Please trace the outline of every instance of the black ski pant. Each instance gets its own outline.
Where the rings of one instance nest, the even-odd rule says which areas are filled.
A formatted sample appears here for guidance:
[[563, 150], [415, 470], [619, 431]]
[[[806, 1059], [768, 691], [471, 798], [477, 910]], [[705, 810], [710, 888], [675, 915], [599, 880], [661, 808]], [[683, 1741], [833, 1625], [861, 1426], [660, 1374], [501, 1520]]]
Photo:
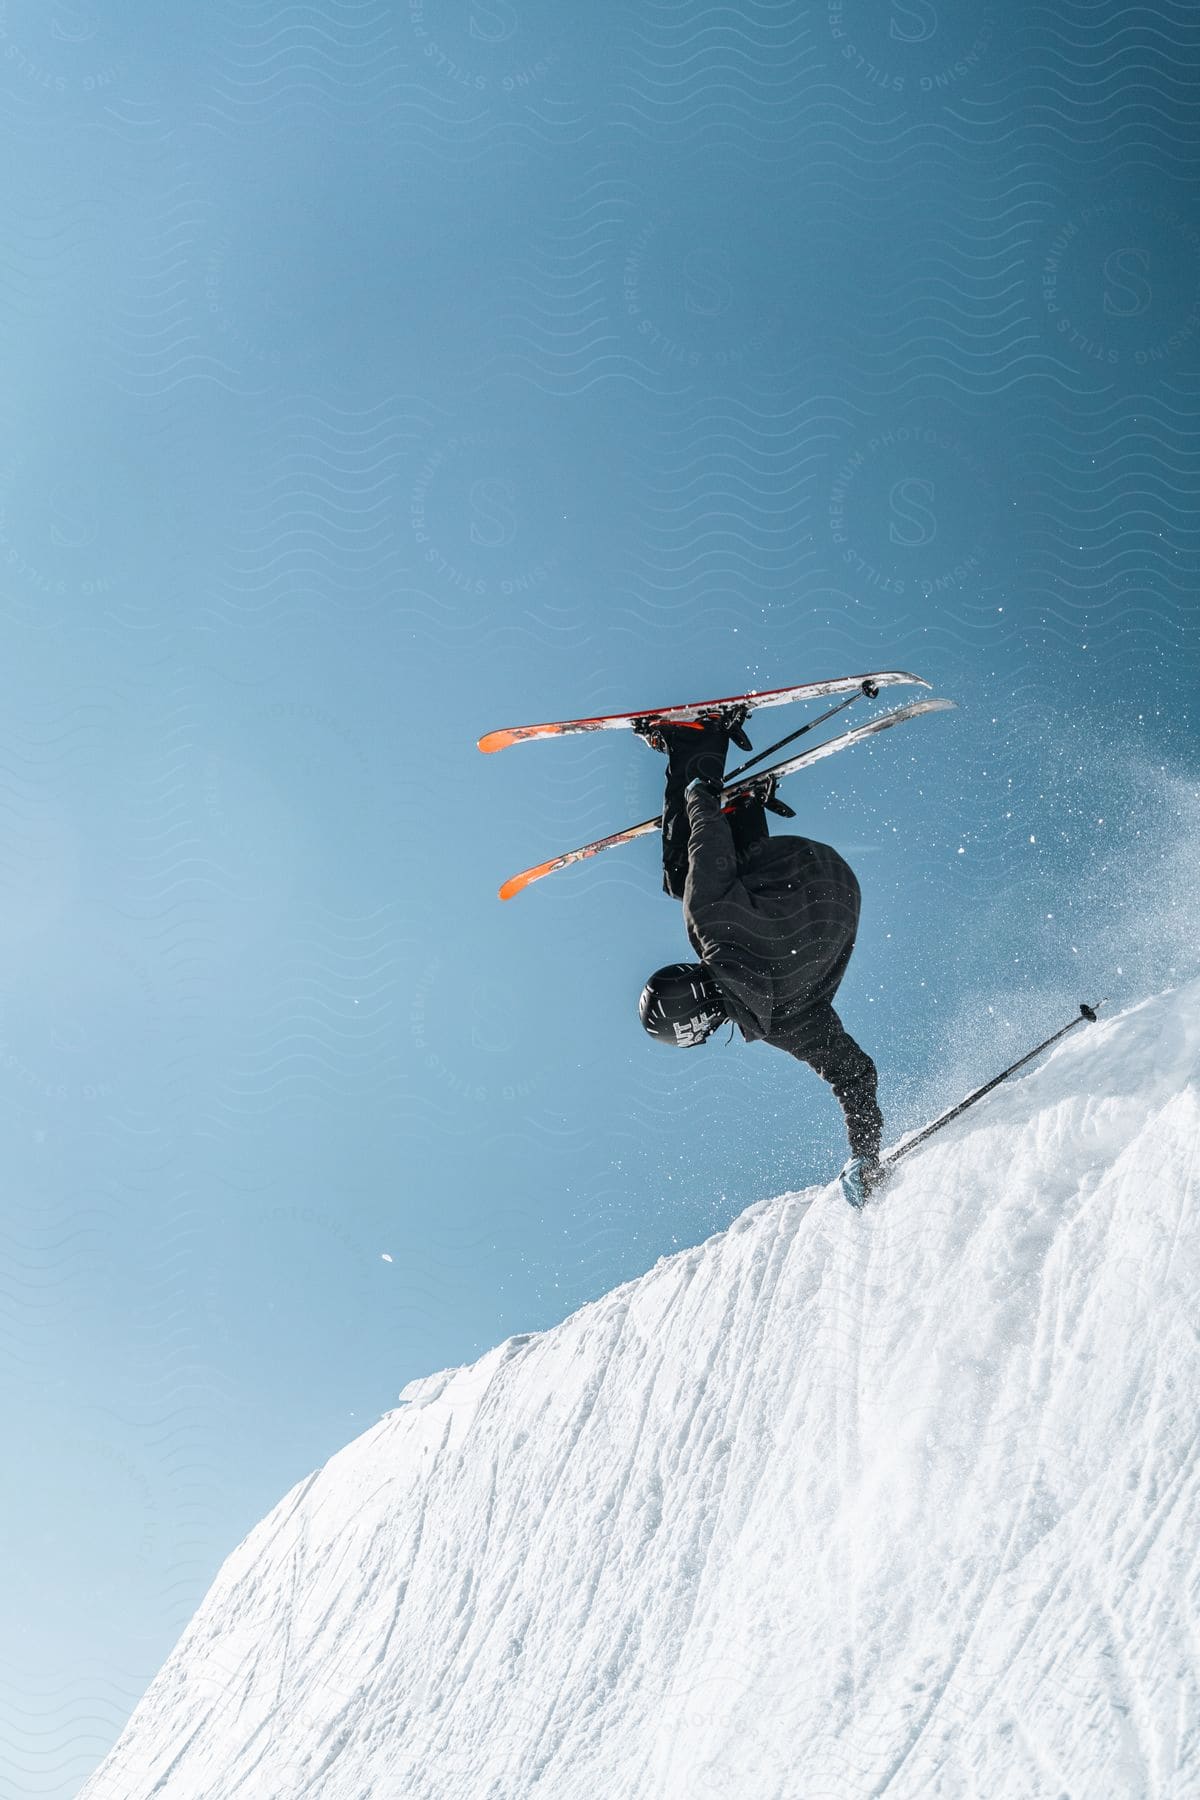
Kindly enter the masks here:
[[[677, 725], [665, 732], [669, 748], [662, 822], [663, 884], [666, 894], [682, 901], [687, 881], [690, 831], [685, 792], [691, 780], [697, 777], [718, 784], [723, 776], [729, 740], [724, 728], [710, 724], [698, 729]], [[759, 799], [741, 798], [729, 817], [736, 855], [741, 856], [756, 842], [769, 835], [765, 808]]]

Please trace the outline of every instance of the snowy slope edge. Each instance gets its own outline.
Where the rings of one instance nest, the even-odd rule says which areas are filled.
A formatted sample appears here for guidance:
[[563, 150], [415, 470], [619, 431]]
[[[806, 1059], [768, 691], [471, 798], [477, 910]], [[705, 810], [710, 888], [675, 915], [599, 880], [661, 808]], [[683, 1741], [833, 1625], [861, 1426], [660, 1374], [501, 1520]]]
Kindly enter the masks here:
[[828, 1188], [759, 1204], [702, 1246], [676, 1255], [546, 1333], [502, 1344], [473, 1366], [409, 1385], [405, 1404], [295, 1488], [226, 1561], [203, 1604], [81, 1800], [448, 1800], [693, 1800], [693, 1796], [1030, 1796], [1072, 1792], [1171, 1797], [1200, 1792], [1200, 1709], [1193, 1653], [1200, 1512], [1194, 1409], [1200, 1378], [1194, 1295], [1200, 1290], [1195, 1167], [1199, 982], [1076, 1035], [902, 1165], [884, 1203], [857, 1217]]

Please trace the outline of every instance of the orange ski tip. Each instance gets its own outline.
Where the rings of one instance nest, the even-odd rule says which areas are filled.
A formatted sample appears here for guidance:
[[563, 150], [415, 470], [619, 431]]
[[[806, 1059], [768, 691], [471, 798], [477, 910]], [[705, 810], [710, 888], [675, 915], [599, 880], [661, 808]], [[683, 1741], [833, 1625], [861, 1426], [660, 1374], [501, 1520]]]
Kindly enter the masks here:
[[508, 900], [528, 886], [548, 873], [555, 867], [558, 859], [551, 859], [543, 863], [511, 877], [503, 883], [499, 890], [500, 900]]
[[479, 750], [485, 753], [492, 753], [509, 746], [517, 740], [515, 732], [510, 729], [500, 729], [486, 734], [477, 740]]

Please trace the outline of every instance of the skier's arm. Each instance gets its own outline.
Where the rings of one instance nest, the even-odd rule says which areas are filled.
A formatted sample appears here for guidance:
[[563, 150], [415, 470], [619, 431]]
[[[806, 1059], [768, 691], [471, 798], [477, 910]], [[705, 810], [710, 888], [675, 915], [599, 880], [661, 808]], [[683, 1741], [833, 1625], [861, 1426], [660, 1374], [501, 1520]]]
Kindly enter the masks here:
[[797, 1059], [809, 1064], [830, 1086], [843, 1111], [851, 1154], [875, 1160], [880, 1152], [882, 1121], [877, 1099], [877, 1071], [874, 1062], [847, 1031], [831, 1004], [820, 1008], [813, 1040], [803, 1048], [792, 1050]]
[[689, 866], [685, 903], [686, 909], [692, 913], [723, 900], [738, 881], [736, 852], [731, 828], [721, 809], [721, 803], [714, 790], [694, 781], [688, 788], [686, 797], [689, 823]]
[[689, 871], [684, 897], [684, 915], [690, 939], [723, 992], [732, 1015], [748, 1038], [769, 1036], [772, 1016], [772, 988], [760, 920], [738, 870], [734, 837], [716, 791], [694, 783], [687, 790], [689, 825]]

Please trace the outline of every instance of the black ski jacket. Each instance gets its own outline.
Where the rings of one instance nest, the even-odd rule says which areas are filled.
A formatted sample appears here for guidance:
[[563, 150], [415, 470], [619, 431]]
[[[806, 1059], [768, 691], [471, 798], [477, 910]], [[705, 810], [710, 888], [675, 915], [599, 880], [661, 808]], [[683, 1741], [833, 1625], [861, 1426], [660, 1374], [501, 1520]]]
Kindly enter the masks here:
[[714, 794], [697, 785], [688, 791], [688, 872], [683, 898], [684, 921], [691, 944], [722, 990], [731, 1015], [747, 1040], [764, 1040], [805, 1059], [830, 1031], [829, 1008], [850, 960], [858, 928], [861, 897], [857, 878], [842, 857], [829, 845], [799, 836], [763, 836], [737, 852], [728, 820]]

